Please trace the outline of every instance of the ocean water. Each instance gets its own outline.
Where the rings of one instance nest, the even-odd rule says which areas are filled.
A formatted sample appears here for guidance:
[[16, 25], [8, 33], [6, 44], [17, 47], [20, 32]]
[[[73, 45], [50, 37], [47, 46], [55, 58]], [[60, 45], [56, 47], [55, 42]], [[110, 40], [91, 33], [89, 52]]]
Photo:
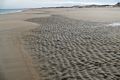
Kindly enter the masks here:
[[13, 13], [24, 11], [21, 9], [0, 9], [0, 14], [4, 14]]

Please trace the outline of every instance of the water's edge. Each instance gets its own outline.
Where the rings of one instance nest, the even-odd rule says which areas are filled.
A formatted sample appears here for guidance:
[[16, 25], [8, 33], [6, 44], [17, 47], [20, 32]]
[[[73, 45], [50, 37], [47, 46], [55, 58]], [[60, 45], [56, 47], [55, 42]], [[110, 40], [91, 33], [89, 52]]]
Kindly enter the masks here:
[[0, 9], [0, 14], [6, 14], [13, 13], [22, 12], [24, 10], [22, 9]]

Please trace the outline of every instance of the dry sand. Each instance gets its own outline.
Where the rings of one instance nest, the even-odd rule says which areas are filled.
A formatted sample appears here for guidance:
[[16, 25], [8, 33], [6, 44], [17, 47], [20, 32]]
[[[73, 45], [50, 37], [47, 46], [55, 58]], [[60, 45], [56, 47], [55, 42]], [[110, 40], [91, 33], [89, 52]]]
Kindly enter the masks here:
[[120, 8], [63, 8], [59, 9], [49, 9], [43, 10], [51, 14], [55, 14], [56, 16], [56, 14], [60, 15], [74, 19], [81, 20], [97, 22], [111, 22], [116, 21], [114, 22], [119, 21], [120, 21]]
[[[72, 8], [56, 9], [50, 8], [52, 9], [33, 9], [29, 10], [19, 13], [12, 14], [0, 15], [0, 80], [120, 80], [120, 28], [119, 24], [120, 20], [120, 13], [119, 8], [83, 8], [78, 9]], [[117, 25], [113, 25], [116, 24], [117, 22]]]
[[38, 26], [37, 24], [24, 21], [25, 20], [29, 18], [42, 17], [49, 16], [44, 14], [38, 15], [38, 16], [30, 11], [28, 11], [24, 12], [11, 14], [0, 15], [0, 80], [38, 80], [39, 76], [38, 78], [32, 64], [31, 58], [24, 49], [22, 45], [21, 46], [20, 34], [30, 29], [32, 29]]

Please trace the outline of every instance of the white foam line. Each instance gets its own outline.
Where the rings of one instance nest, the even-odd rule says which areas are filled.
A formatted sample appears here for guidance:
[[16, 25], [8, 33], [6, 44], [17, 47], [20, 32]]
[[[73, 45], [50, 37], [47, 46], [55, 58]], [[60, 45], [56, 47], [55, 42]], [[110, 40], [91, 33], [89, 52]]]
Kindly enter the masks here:
[[116, 26], [120, 26], [120, 23], [111, 23], [113, 24], [109, 24], [106, 26], [111, 26], [115, 27]]
[[8, 14], [13, 13], [22, 12], [24, 10], [18, 10], [14, 11], [10, 11], [1, 13], [0, 14]]

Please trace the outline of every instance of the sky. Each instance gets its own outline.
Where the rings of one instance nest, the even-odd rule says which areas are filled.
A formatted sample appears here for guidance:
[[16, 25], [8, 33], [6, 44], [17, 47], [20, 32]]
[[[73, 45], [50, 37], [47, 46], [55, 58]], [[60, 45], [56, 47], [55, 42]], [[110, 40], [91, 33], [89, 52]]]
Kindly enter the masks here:
[[79, 5], [94, 4], [115, 4], [115, 3], [120, 1], [120, 0], [0, 0], [0, 9], [4, 8], [3, 9], [5, 8], [6, 9], [21, 8], [35, 8], [39, 7], [37, 8], [41, 7], [45, 7], [58, 6], [66, 6], [75, 5]]

